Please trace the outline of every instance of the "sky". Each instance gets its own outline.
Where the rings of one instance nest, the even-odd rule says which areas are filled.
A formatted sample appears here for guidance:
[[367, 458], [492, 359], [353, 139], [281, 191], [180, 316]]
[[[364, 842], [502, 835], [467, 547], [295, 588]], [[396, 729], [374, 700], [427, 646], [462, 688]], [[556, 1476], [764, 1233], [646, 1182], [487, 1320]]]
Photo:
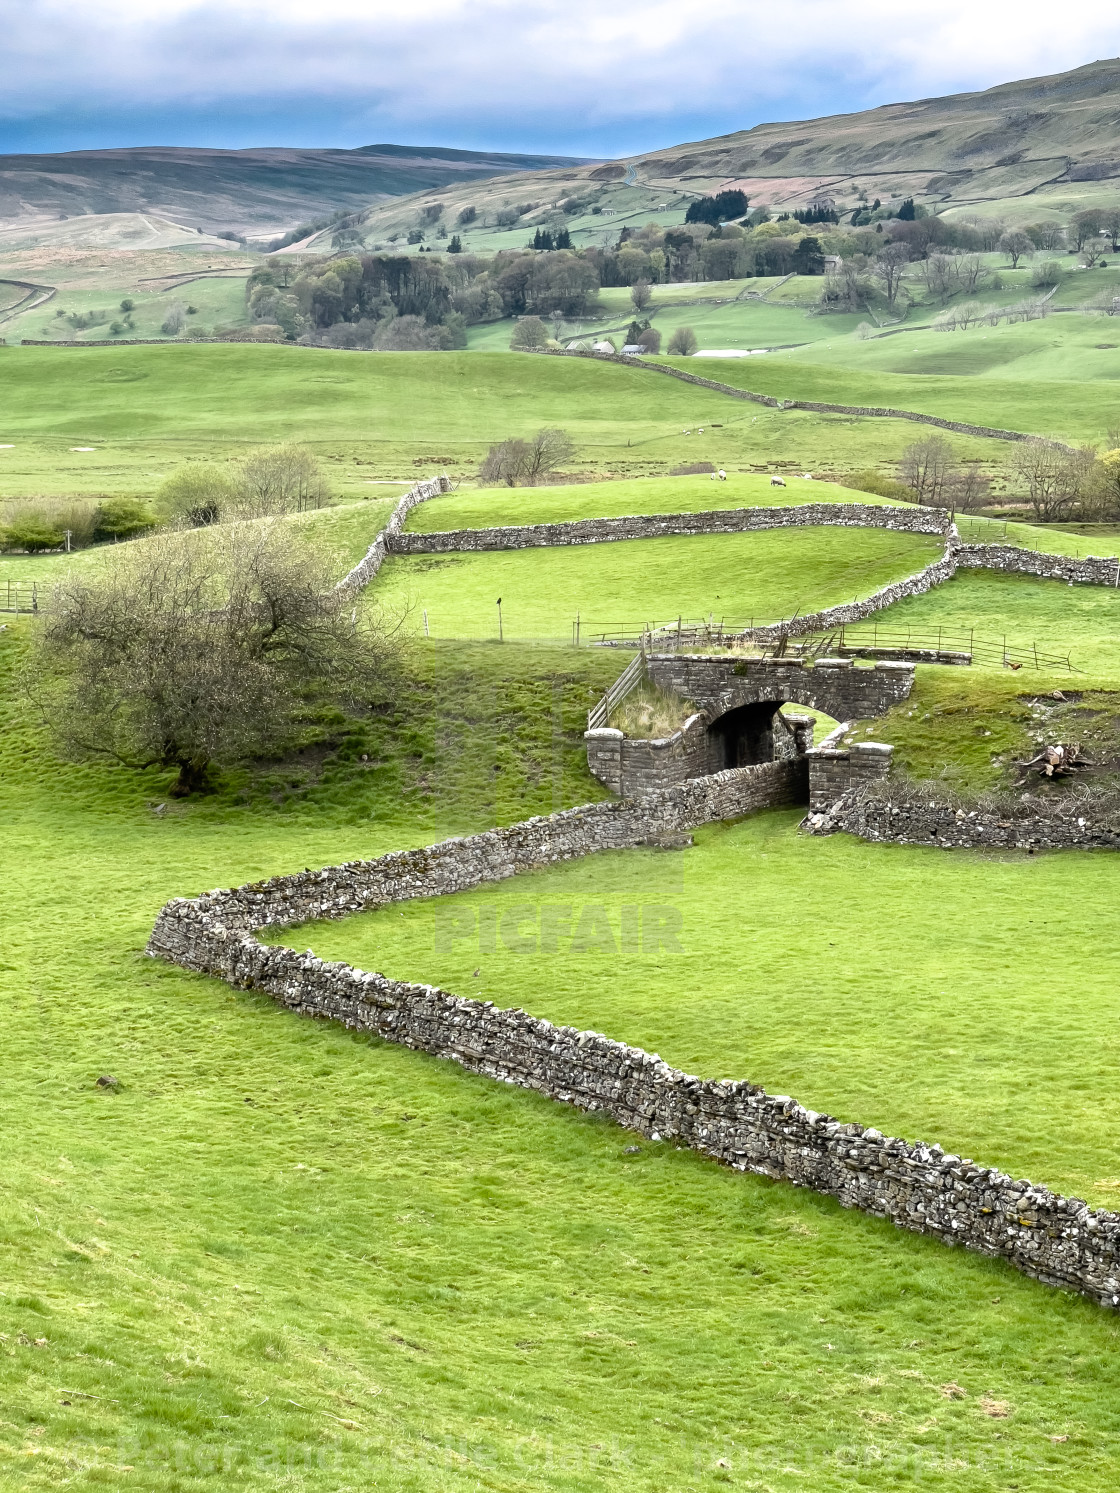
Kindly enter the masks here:
[[966, 90], [1059, 71], [1120, 53], [1120, 9], [1115, 0], [1085, 0], [1057, 11], [1050, 0], [631, 0], [372, 0], [331, 0], [318, 7], [301, 0], [0, 0], [0, 152], [12, 153], [162, 144], [234, 148], [260, 145], [353, 146], [382, 142], [586, 156], [622, 156], [739, 130], [767, 120], [801, 119]]

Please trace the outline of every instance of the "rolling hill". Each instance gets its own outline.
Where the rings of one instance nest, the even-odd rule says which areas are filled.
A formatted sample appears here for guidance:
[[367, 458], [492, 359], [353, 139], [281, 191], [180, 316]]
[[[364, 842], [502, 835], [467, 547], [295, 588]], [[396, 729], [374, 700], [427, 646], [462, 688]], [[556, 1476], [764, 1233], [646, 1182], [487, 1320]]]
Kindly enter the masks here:
[[40, 232], [50, 223], [86, 215], [155, 214], [209, 233], [225, 231], [265, 238], [282, 234], [297, 224], [339, 211], [366, 208], [373, 199], [390, 198], [452, 183], [472, 182], [497, 174], [529, 174], [537, 170], [577, 164], [568, 158], [378, 144], [350, 150], [277, 148], [226, 150], [161, 147], [83, 151], [58, 154], [0, 156], [0, 227]]
[[[720, 188], [740, 187], [755, 205], [779, 211], [806, 205], [819, 197], [851, 211], [863, 201], [913, 198], [939, 212], [1003, 216], [1010, 221], [1029, 221], [1116, 201], [1120, 194], [1120, 59], [1108, 59], [1056, 75], [1004, 84], [984, 91], [887, 105], [863, 112], [807, 120], [769, 123], [713, 139], [683, 144], [615, 162], [571, 166], [474, 183], [447, 183], [431, 196], [444, 204], [446, 220], [474, 207], [463, 247], [482, 250], [523, 244], [525, 224], [561, 211], [577, 244], [594, 241], [605, 230], [657, 219], [662, 225], [680, 222], [690, 201]], [[371, 244], [414, 227], [422, 202], [415, 196], [371, 206], [361, 219], [365, 241]], [[515, 227], [499, 222], [498, 215], [529, 202], [532, 206]]]

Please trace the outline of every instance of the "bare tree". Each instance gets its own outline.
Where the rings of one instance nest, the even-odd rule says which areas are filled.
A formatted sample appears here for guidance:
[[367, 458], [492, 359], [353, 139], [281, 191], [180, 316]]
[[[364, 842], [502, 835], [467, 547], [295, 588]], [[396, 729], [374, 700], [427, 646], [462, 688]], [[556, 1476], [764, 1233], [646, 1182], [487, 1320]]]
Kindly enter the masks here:
[[546, 475], [571, 458], [574, 452], [574, 444], [566, 431], [558, 428], [545, 428], [538, 431], [528, 443], [528, 456], [525, 469], [525, 485], [534, 486]]
[[543, 428], [528, 440], [511, 438], [492, 446], [479, 468], [479, 481], [485, 485], [534, 486], [545, 476], [571, 457], [575, 446], [566, 431], [554, 428]]
[[1087, 493], [1095, 475], [1095, 451], [1088, 447], [1073, 450], [1033, 437], [1018, 444], [1015, 455], [1015, 469], [1026, 486], [1028, 496], [1036, 518], [1041, 521], [1054, 521], [1067, 516]]
[[651, 304], [652, 298], [650, 283], [645, 280], [638, 280], [631, 286], [630, 295], [631, 302], [635, 312], [640, 314], [646, 311]]
[[969, 512], [985, 507], [990, 500], [992, 480], [973, 462], [966, 462], [948, 476], [943, 493], [952, 508]]
[[955, 275], [955, 262], [952, 257], [942, 254], [932, 254], [922, 263], [922, 274], [928, 293], [944, 302], [951, 296]]
[[527, 442], [517, 438], [511, 438], [491, 446], [479, 469], [479, 482], [486, 486], [501, 486], [516, 487], [523, 479], [528, 462], [529, 450]]
[[1111, 209], [1106, 212], [1102, 226], [1109, 236], [1113, 253], [1120, 252], [1120, 209]]
[[678, 327], [672, 332], [667, 347], [668, 355], [689, 356], [695, 354], [699, 347], [698, 340], [694, 331], [691, 327]]
[[371, 606], [355, 606], [353, 596], [333, 585], [329, 560], [297, 543], [287, 525], [267, 521], [162, 535], [126, 548], [112, 566], [90, 578], [71, 575], [59, 583], [39, 625], [30, 677], [31, 691], [64, 751], [79, 759], [109, 758], [131, 766], [177, 768], [172, 794], [182, 796], [206, 788], [213, 766], [281, 751], [327, 702], [374, 703], [391, 695], [399, 659], [397, 634]]
[[1035, 248], [1033, 240], [1023, 230], [1010, 230], [1002, 235], [999, 240], [998, 247], [999, 251], [1006, 254], [1010, 259], [1012, 268], [1017, 269], [1019, 260], [1032, 254]]
[[909, 252], [905, 244], [900, 242], [886, 244], [873, 262], [872, 272], [882, 285], [889, 309], [893, 309], [906, 267], [909, 262]]
[[948, 506], [944, 501], [946, 484], [953, 470], [954, 456], [952, 446], [943, 436], [932, 435], [907, 447], [902, 456], [899, 467], [900, 481], [913, 490], [920, 504], [933, 507]]
[[233, 514], [240, 518], [254, 518], [318, 508], [330, 500], [330, 490], [320, 464], [308, 449], [295, 443], [261, 448], [249, 453], [242, 463], [236, 482], [237, 493]]
[[983, 268], [983, 263], [979, 254], [972, 253], [959, 256], [956, 261], [956, 271], [958, 282], [965, 293], [971, 295], [975, 293], [979, 278]]
[[1097, 237], [1087, 239], [1080, 249], [1080, 257], [1084, 265], [1088, 268], [1092, 268], [1104, 252], [1105, 246], [1101, 239]]

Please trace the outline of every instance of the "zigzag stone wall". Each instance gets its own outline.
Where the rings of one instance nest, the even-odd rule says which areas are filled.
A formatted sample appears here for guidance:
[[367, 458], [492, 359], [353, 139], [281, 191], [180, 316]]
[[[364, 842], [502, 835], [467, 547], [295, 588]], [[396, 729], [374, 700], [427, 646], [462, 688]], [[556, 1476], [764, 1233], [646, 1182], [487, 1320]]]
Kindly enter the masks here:
[[[638, 367], [685, 382], [717, 391], [731, 397], [777, 409], [800, 409], [812, 412], [845, 414], [872, 417], [908, 420], [963, 434], [1012, 441], [1036, 439], [1031, 434], [956, 421], [919, 412], [885, 407], [868, 407], [801, 400], [782, 400], [695, 375], [662, 363], [653, 363], [639, 357], [570, 349], [563, 350], [541, 349], [533, 355], [576, 356]], [[1047, 441], [1049, 445], [1064, 446], [1060, 441]]]
[[1078, 1291], [1111, 1308], [1120, 1305], [1120, 1217], [928, 1145], [885, 1137], [877, 1130], [814, 1112], [746, 1081], [701, 1079], [673, 1069], [656, 1055], [608, 1039], [416, 983], [398, 981], [282, 947], [263, 947], [251, 930], [354, 911], [410, 897], [436, 895], [592, 850], [637, 843], [647, 835], [740, 813], [799, 791], [800, 764], [774, 763], [715, 775], [641, 800], [600, 804], [427, 848], [171, 902], [158, 917], [147, 952], [243, 988], [264, 991], [297, 1014], [332, 1019], [589, 1111], [604, 1112], [622, 1125], [654, 1139], [673, 1139], [728, 1165], [813, 1189], [908, 1229], [998, 1257], [1046, 1283]]
[[794, 527], [834, 526], [888, 529], [944, 537], [951, 523], [945, 510], [828, 502], [806, 504], [590, 519], [532, 525], [506, 526], [424, 533], [394, 533], [387, 546], [391, 553], [407, 555], [467, 551], [514, 550], [535, 547], [575, 545], [674, 536], [736, 533]]

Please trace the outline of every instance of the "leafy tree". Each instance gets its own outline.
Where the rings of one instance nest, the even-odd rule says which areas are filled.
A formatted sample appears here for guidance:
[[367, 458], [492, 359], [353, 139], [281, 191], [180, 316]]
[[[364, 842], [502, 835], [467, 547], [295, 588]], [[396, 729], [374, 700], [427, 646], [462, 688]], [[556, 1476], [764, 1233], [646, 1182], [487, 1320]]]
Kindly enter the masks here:
[[675, 356], [691, 356], [698, 350], [699, 344], [693, 328], [681, 326], [674, 330], [670, 337], [667, 347], [668, 354]]
[[172, 794], [182, 796], [207, 788], [213, 766], [278, 752], [291, 743], [325, 703], [374, 703], [392, 695], [400, 648], [393, 630], [371, 606], [355, 607], [352, 594], [335, 587], [328, 562], [296, 541], [289, 526], [265, 523], [222, 526], [191, 535], [165, 534], [123, 549], [115, 565], [95, 577], [66, 576], [55, 589], [38, 629], [31, 673], [33, 695], [64, 752], [78, 759], [108, 758], [135, 767], [162, 766], [178, 770]]
[[163, 521], [199, 527], [217, 522], [223, 517], [233, 513], [237, 505], [238, 491], [236, 481], [226, 468], [210, 463], [191, 463], [179, 469], [160, 486], [156, 498], [157, 512]]
[[906, 199], [901, 203], [897, 212], [898, 219], [902, 221], [914, 221], [916, 218], [916, 210], [913, 197]]
[[548, 342], [548, 333], [544, 323], [539, 316], [528, 316], [520, 318], [515, 327], [510, 342], [511, 350], [532, 350], [543, 348]]
[[447, 251], [450, 254], [460, 254], [462, 251], [462, 244], [459, 234], [454, 234], [449, 241]]
[[478, 216], [477, 208], [471, 204], [460, 209], [457, 218], [458, 223], [463, 227], [475, 221]]
[[661, 344], [661, 332], [653, 327], [646, 327], [638, 336], [637, 341], [645, 350], [649, 354], [656, 354], [660, 352]]
[[254, 518], [319, 508], [330, 499], [330, 489], [320, 464], [307, 448], [296, 444], [283, 444], [254, 450], [242, 461], [236, 480], [235, 513], [242, 518]]
[[93, 537], [95, 541], [113, 541], [132, 538], [148, 532], [156, 527], [156, 520], [144, 499], [128, 496], [101, 499], [95, 508]]
[[566, 250], [572, 248], [572, 241], [570, 232], [566, 227], [560, 229], [555, 236], [555, 248], [558, 250]]
[[1076, 250], [1081, 251], [1087, 240], [1098, 236], [1105, 225], [1106, 215], [1102, 209], [1085, 209], [1074, 214], [1072, 224], [1074, 232]]
[[634, 310], [639, 313], [646, 311], [651, 304], [652, 294], [649, 282], [644, 280], [640, 280], [631, 285], [630, 298]]
[[1024, 230], [1012, 230], [1004, 233], [999, 240], [998, 249], [1010, 258], [1012, 269], [1017, 268], [1020, 259], [1033, 253], [1035, 246], [1030, 236]]
[[409, 245], [418, 245], [422, 243], [424, 238], [423, 232], [418, 228], [414, 228], [407, 233], [407, 241]]
[[133, 299], [129, 298], [123, 298], [119, 304], [119, 308], [122, 312], [129, 313], [135, 309], [135, 303]]
[[818, 275], [824, 273], [824, 258], [819, 239], [815, 237], [804, 237], [798, 243], [793, 256], [795, 272], [800, 275]]
[[690, 204], [686, 212], [685, 223], [706, 223], [715, 226], [721, 222], [744, 217], [748, 211], [749, 200], [741, 190], [729, 189], [710, 196], [701, 197]]

